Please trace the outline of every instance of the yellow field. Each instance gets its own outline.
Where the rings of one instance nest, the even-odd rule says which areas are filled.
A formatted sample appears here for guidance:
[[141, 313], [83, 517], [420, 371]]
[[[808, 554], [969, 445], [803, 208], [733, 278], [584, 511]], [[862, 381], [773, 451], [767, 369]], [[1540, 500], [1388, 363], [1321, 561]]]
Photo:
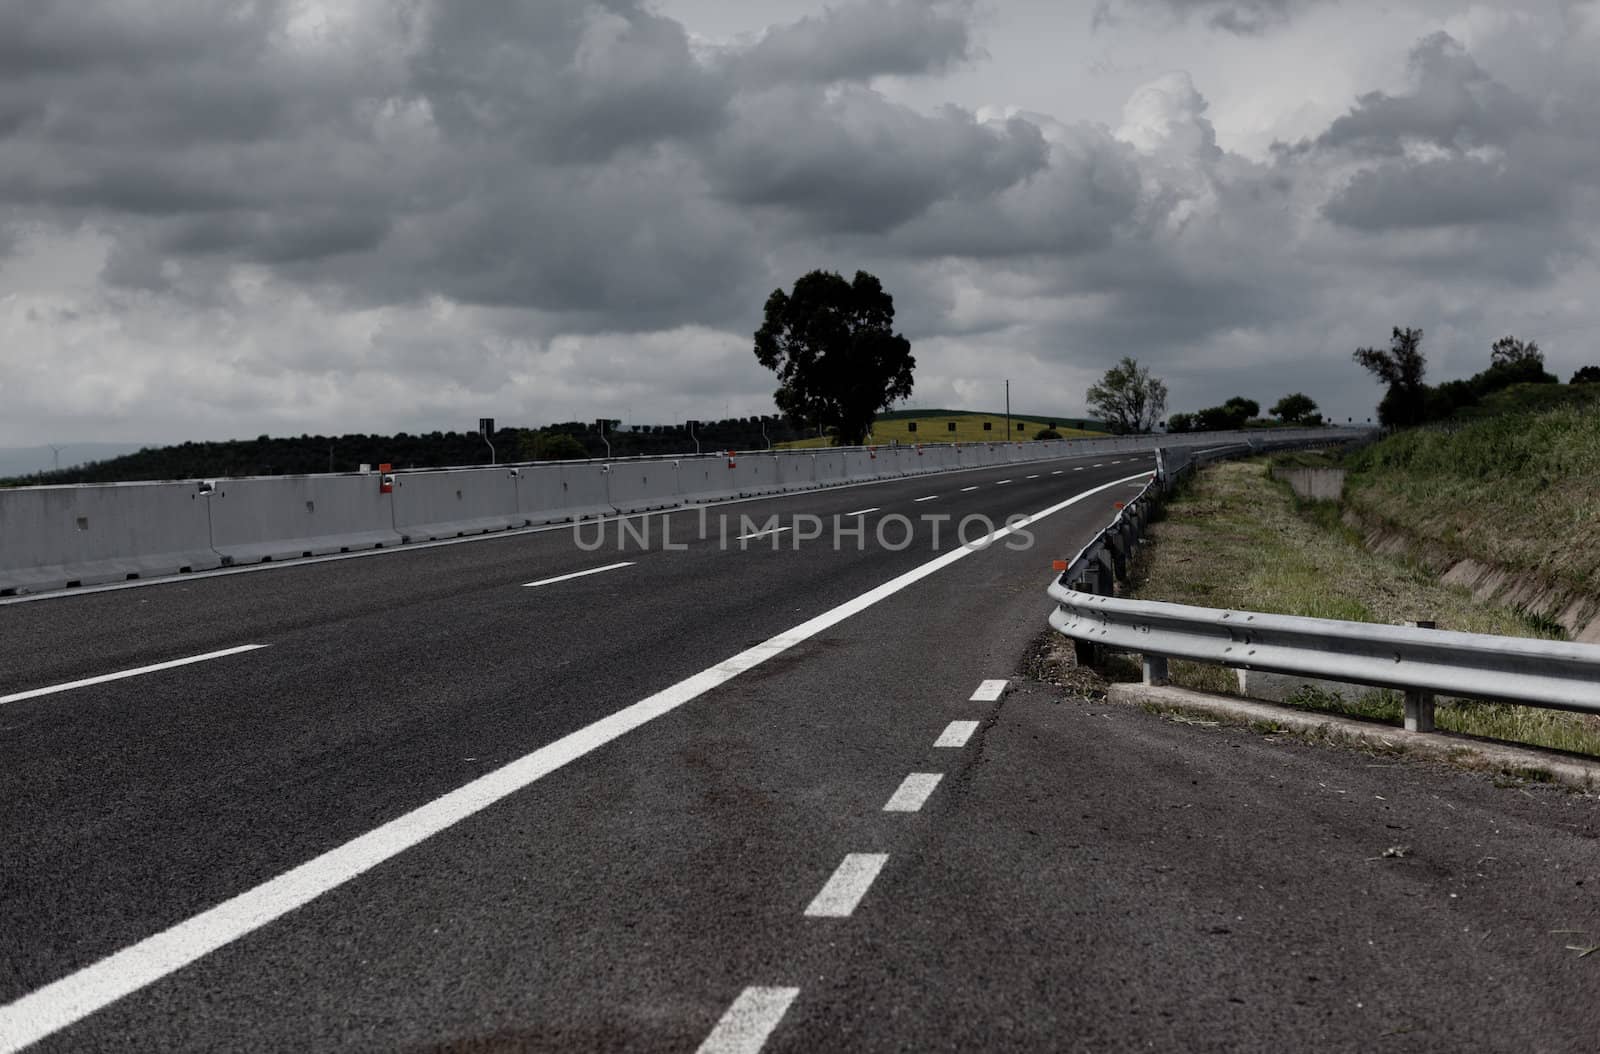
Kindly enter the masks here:
[[[1005, 415], [958, 413], [925, 417], [876, 421], [869, 443], [884, 445], [896, 440], [902, 444], [996, 441], [1005, 441]], [[1012, 437], [1019, 440], [1031, 441], [1036, 433], [1050, 424], [1049, 420], [1015, 416], [1011, 419]], [[791, 449], [819, 447], [830, 445], [829, 439], [819, 437], [777, 444], [778, 448]], [[1058, 418], [1055, 429], [1064, 439], [1104, 435], [1099, 432], [1086, 431], [1064, 427], [1065, 421]], [[986, 432], [982, 426], [988, 421], [992, 427]], [[955, 431], [948, 429], [951, 422], [956, 423]], [[914, 423], [917, 427], [913, 432], [909, 426]]]

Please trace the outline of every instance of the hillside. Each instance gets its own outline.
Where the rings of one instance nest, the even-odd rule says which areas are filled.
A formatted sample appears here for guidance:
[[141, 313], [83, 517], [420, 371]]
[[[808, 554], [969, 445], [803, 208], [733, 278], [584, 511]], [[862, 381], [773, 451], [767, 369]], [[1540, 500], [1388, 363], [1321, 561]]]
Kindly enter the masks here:
[[1347, 503], [1368, 523], [1386, 524], [1454, 554], [1513, 571], [1532, 571], [1553, 583], [1600, 596], [1600, 385], [1527, 385], [1500, 392], [1467, 415], [1441, 425], [1402, 431], [1352, 456], [1345, 491]]

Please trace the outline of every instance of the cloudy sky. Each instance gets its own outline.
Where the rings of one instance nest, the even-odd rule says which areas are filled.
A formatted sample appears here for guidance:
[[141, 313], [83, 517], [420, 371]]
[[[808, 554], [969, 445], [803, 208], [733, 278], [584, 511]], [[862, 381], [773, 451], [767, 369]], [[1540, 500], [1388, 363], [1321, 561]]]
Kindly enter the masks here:
[[1398, 324], [1424, 326], [1434, 380], [1476, 372], [1501, 334], [1539, 338], [1559, 374], [1600, 359], [1600, 3], [1572, 0], [1473, 3], [1456, 0], [837, 0], [480, 0], [14, 0], [0, 5], [0, 445], [77, 440], [168, 441], [275, 433], [463, 429], [485, 414], [511, 425], [607, 415], [645, 423], [770, 412], [773, 382], [750, 351], [765, 295], [811, 268], [869, 269], [885, 280], [919, 361], [912, 406], [998, 407], [1007, 376], [1017, 409], [1064, 415], [1082, 413], [1084, 388], [1117, 356], [1133, 354], [1169, 381], [1172, 411], [1304, 389], [1337, 417], [1370, 415], [1379, 390], [1349, 359]]

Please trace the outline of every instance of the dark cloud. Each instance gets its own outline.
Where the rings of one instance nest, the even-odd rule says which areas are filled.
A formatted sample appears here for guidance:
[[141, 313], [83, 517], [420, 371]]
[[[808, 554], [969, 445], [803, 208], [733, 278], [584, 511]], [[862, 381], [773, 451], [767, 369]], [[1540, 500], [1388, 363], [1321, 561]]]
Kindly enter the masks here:
[[1101, 0], [1094, 11], [1093, 24], [1098, 27], [1141, 15], [1162, 15], [1180, 20], [1199, 19], [1216, 30], [1241, 35], [1257, 35], [1288, 20], [1293, 15], [1318, 0]]
[[929, 3], [922, 0], [872, 0], [840, 7], [827, 7], [822, 13], [768, 29], [753, 46], [732, 51], [726, 63], [742, 83], [757, 85], [784, 82], [826, 83], [848, 81], [863, 82], [882, 75], [914, 76], [941, 72], [978, 57], [970, 31], [968, 3]]
[[1515, 164], [1466, 158], [1442, 158], [1407, 164], [1395, 163], [1361, 171], [1323, 209], [1333, 222], [1367, 231], [1461, 225], [1512, 223], [1547, 219], [1560, 213], [1562, 188], [1539, 173]]
[[1489, 76], [1453, 37], [1440, 31], [1419, 43], [1410, 54], [1411, 90], [1398, 96], [1376, 91], [1361, 96], [1349, 113], [1336, 120], [1316, 141], [1318, 145], [1378, 156], [1401, 154], [1408, 142], [1425, 142], [1446, 149], [1468, 149], [1481, 146], [1503, 146], [1539, 123], [1538, 108]]

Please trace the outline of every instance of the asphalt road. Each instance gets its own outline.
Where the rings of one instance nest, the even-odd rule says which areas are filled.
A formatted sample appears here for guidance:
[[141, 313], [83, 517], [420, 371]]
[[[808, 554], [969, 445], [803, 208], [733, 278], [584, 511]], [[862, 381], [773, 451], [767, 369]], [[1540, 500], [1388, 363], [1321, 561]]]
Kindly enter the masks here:
[[[0, 1051], [35, 1039], [40, 1050], [266, 1050], [829, 1049], [1594, 1049], [1599, 960], [1568, 949], [1598, 944], [1594, 803], [1553, 790], [1498, 788], [1480, 777], [1067, 703], [1018, 675], [1025, 652], [1044, 627], [1049, 560], [1073, 553], [1151, 463], [1124, 457], [979, 470], [651, 515], [650, 544], [569, 528], [0, 606], [0, 698], [246, 645], [254, 650], [0, 703]], [[985, 549], [960, 555], [949, 534], [963, 517], [1035, 514], [1092, 491]], [[825, 536], [796, 543], [797, 515], [821, 518]], [[971, 699], [984, 680], [1011, 682], [1000, 699]], [[923, 515], [949, 515], [936, 550]], [[833, 545], [832, 519], [865, 528]], [[738, 542], [776, 516], [786, 530]]]

